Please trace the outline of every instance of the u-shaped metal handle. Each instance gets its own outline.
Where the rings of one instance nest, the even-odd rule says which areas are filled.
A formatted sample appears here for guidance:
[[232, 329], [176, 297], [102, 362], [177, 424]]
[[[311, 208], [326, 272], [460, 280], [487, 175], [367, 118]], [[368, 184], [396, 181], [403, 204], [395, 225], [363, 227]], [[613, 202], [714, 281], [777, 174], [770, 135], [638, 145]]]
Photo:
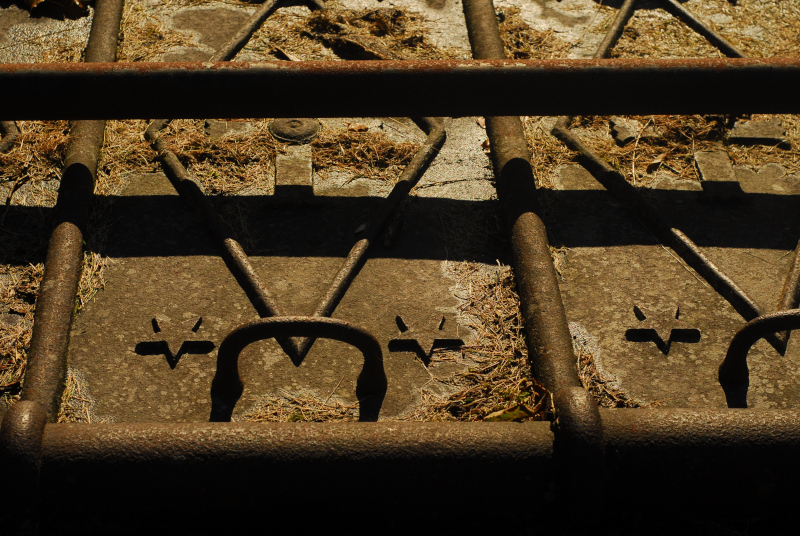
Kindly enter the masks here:
[[356, 394], [359, 400], [359, 421], [376, 421], [386, 392], [387, 382], [384, 370], [380, 343], [367, 331], [346, 321], [324, 317], [288, 316], [262, 318], [237, 327], [227, 335], [219, 347], [216, 373], [211, 386], [212, 407], [210, 422], [229, 422], [236, 404], [243, 392], [244, 387], [239, 375], [238, 366], [239, 355], [251, 343], [271, 338], [302, 337], [327, 338], [347, 343], [359, 349], [364, 357], [364, 366], [357, 381]]
[[800, 329], [800, 309], [793, 309], [760, 316], [750, 321], [737, 332], [730, 344], [725, 358], [719, 368], [718, 379], [725, 393], [729, 408], [746, 408], [749, 385], [749, 369], [747, 363], [747, 356], [750, 349], [759, 339], [778, 332], [796, 329]]

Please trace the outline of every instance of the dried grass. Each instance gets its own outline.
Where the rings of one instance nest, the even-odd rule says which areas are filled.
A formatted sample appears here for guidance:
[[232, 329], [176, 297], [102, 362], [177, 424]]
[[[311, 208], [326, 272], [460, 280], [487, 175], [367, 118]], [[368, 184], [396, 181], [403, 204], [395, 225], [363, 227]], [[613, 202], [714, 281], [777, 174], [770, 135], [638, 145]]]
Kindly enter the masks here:
[[62, 396], [62, 402], [60, 406], [57, 422], [62, 423], [68, 422], [83, 423], [88, 423], [109, 422], [108, 419], [97, 418], [93, 410], [94, 400], [90, 393], [84, 376], [78, 371], [72, 369], [68, 369], [65, 384], [65, 389]]
[[279, 396], [270, 396], [261, 398], [249, 411], [240, 417], [238, 421], [255, 422], [320, 422], [343, 421], [358, 421], [358, 404], [342, 404], [338, 399], [321, 399], [314, 393], [305, 391], [294, 396], [282, 390]]
[[643, 407], [643, 405], [625, 392], [618, 388], [617, 383], [611, 379], [604, 376], [598, 369], [595, 362], [595, 355], [596, 351], [588, 337], [580, 327], [573, 323], [570, 327], [573, 341], [573, 349], [577, 358], [579, 377], [583, 387], [591, 393], [600, 407], [613, 408], [634, 408]]
[[323, 130], [318, 137], [313, 140], [311, 144], [314, 149], [314, 166], [323, 177], [332, 170], [346, 171], [354, 176], [352, 178], [364, 177], [364, 178], [394, 182], [399, 176], [402, 170], [419, 150], [420, 144], [413, 142], [393, 142], [382, 132], [353, 132], [345, 130]]
[[302, 60], [355, 59], [444, 59], [457, 56], [457, 52], [440, 49], [429, 43], [425, 36], [426, 22], [420, 15], [389, 7], [354, 10], [346, 9], [332, 2], [327, 2], [327, 10], [314, 12], [307, 16], [301, 16], [291, 10], [282, 10], [272, 16], [254, 36], [244, 51], [266, 53], [280, 58], [280, 50]]
[[571, 45], [556, 35], [553, 30], [544, 32], [533, 29], [521, 18], [519, 8], [512, 6], [497, 10], [501, 35], [504, 45], [506, 57], [510, 59], [549, 59], [562, 57], [566, 54]]
[[[519, 299], [514, 289], [513, 273], [509, 267], [502, 266], [489, 274], [481, 264], [464, 262], [451, 264], [459, 280], [457, 295], [463, 302], [459, 309], [462, 318], [475, 333], [475, 343], [461, 347], [462, 354], [475, 363], [468, 371], [454, 375], [446, 381], [459, 389], [444, 400], [425, 387], [421, 391], [421, 402], [412, 414], [403, 420], [446, 421], [452, 420], [473, 421], [488, 419], [523, 421], [545, 419], [549, 410], [547, 390], [531, 377], [523, 331], [523, 321], [519, 308]], [[431, 362], [448, 359], [447, 352], [435, 353]]]

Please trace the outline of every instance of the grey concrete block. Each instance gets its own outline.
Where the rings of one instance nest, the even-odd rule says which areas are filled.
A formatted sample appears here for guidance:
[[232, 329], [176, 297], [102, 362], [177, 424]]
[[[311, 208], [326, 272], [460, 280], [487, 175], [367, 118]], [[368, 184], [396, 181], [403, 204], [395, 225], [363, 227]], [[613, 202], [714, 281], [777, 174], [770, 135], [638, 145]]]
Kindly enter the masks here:
[[759, 121], [738, 121], [730, 133], [729, 138], [730, 142], [743, 145], [766, 145], [777, 146], [786, 149], [791, 149], [791, 144], [786, 135], [786, 131], [778, 117], [767, 120]]

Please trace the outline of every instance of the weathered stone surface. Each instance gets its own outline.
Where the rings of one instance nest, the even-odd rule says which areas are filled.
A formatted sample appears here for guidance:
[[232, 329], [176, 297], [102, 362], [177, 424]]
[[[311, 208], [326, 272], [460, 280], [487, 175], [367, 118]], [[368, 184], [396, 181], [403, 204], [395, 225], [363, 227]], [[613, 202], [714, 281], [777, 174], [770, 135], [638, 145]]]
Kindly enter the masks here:
[[777, 146], [786, 149], [791, 149], [791, 144], [786, 135], [786, 132], [779, 117], [776, 117], [771, 119], [759, 121], [738, 121], [734, 126], [730, 133], [729, 138], [729, 142], [745, 145], [766, 145]]
[[618, 145], [623, 146], [635, 141], [637, 137], [646, 138], [658, 137], [658, 133], [650, 126], [646, 126], [637, 120], [615, 116], [611, 116], [609, 120], [611, 128], [611, 133]]
[[694, 154], [694, 159], [700, 173], [701, 179], [705, 181], [736, 181], [731, 160], [726, 151], [722, 150], [715, 150], [713, 151], [699, 151]]
[[164, 56], [164, 61], [206, 61], [231, 38], [230, 37], [251, 17], [247, 11], [226, 6], [215, 5], [183, 9], [172, 16], [172, 23], [175, 30], [185, 31], [193, 36], [200, 48], [172, 52]]
[[313, 164], [311, 156], [311, 147], [306, 145], [288, 147], [287, 154], [276, 156], [275, 196], [309, 197], [314, 195], [313, 182]]
[[206, 134], [213, 140], [219, 139], [228, 136], [239, 134], [245, 134], [252, 130], [252, 123], [248, 121], [222, 121], [211, 119], [207, 119], [204, 126]]
[[730, 158], [725, 150], [715, 150], [711, 151], [699, 151], [693, 155], [702, 180], [701, 185], [706, 194], [707, 200], [713, 202], [728, 202], [741, 200], [743, 192], [736, 178]]
[[[115, 201], [107, 255], [114, 259], [107, 272], [107, 284], [75, 321], [69, 354], [70, 367], [82, 373], [95, 403], [97, 417], [119, 421], [205, 421], [210, 413], [210, 384], [215, 372], [217, 348], [227, 333], [237, 326], [258, 316], [220, 257], [202, 222], [187, 209], [161, 173], [134, 177], [125, 196]], [[418, 388], [432, 381], [445, 393], [447, 377], [472, 363], [454, 353], [454, 361], [425, 367], [413, 350], [389, 348], [389, 342], [400, 335], [396, 316], [424, 331], [432, 316], [453, 321], [457, 302], [450, 291], [454, 283], [443, 271], [443, 262], [451, 258], [444, 238], [431, 230], [441, 226], [441, 218], [455, 210], [467, 210], [458, 221], [469, 221], [475, 202], [420, 198], [409, 203], [407, 220], [392, 250], [378, 245], [333, 315], [370, 330], [382, 344], [389, 385], [381, 414], [384, 419], [411, 410], [418, 400]], [[252, 262], [285, 314], [311, 314], [354, 241], [353, 230], [378, 208], [382, 198], [318, 196], [309, 205], [283, 204], [269, 196], [227, 198], [220, 211], [244, 219], [249, 236], [256, 238], [249, 248]], [[355, 403], [355, 383], [364, 360], [357, 350], [341, 343], [318, 340], [301, 366], [295, 368], [273, 340], [252, 344], [242, 353], [239, 363], [245, 393], [235, 409], [235, 419], [253, 407], [261, 397], [285, 392], [295, 395], [309, 392], [346, 403]], [[456, 336], [469, 342], [469, 330], [455, 325]]]
[[[726, 407], [725, 396], [717, 381], [717, 369], [734, 334], [746, 321], [673, 252], [657, 243], [647, 229], [605, 191], [598, 190], [596, 181], [579, 166], [565, 166], [560, 169], [560, 190], [552, 192], [552, 212], [548, 219], [550, 232], [559, 244], [568, 248], [562, 270], [561, 286], [568, 317], [577, 333], [586, 333], [586, 348], [593, 354], [599, 370], [638, 401], [670, 407]], [[739, 205], [707, 203], [705, 192], [669, 189], [665, 180], [657, 190], [642, 190], [662, 216], [693, 239], [715, 264], [747, 292], [767, 312], [775, 308], [800, 230], [800, 217], [796, 209], [800, 182], [786, 177], [777, 178], [773, 165], [761, 175], [755, 173], [743, 184], [746, 197]], [[763, 340], [754, 346], [749, 357], [751, 380], [749, 399], [750, 407], [800, 408], [800, 337], [792, 337], [786, 356], [781, 356]], [[699, 338], [689, 333], [673, 334], [675, 309], [679, 308], [682, 329], [699, 330]], [[633, 332], [647, 322], [658, 337]], [[636, 310], [643, 312], [644, 322]]]

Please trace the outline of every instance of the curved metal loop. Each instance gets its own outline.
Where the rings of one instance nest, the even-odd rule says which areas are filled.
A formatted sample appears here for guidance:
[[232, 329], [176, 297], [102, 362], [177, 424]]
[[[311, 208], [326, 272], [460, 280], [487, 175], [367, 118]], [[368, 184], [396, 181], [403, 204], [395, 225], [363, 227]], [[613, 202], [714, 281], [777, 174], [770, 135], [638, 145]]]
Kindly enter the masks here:
[[383, 365], [381, 345], [368, 331], [342, 320], [322, 317], [288, 316], [278, 316], [261, 319], [241, 325], [229, 333], [219, 347], [216, 372], [211, 389], [212, 406], [210, 418], [210, 422], [229, 422], [234, 408], [244, 389], [238, 370], [238, 361], [240, 353], [251, 343], [270, 338], [303, 337], [326, 338], [348, 343], [361, 351], [364, 357], [364, 366], [357, 381], [356, 392], [359, 402], [359, 421], [376, 421], [388, 386]]
[[758, 340], [781, 331], [800, 329], [800, 308], [763, 315], [750, 321], [737, 332], [730, 344], [725, 358], [719, 368], [718, 379], [725, 393], [729, 408], [747, 408], [747, 394], [749, 386], [749, 371], [747, 363], [747, 356], [750, 349]]

